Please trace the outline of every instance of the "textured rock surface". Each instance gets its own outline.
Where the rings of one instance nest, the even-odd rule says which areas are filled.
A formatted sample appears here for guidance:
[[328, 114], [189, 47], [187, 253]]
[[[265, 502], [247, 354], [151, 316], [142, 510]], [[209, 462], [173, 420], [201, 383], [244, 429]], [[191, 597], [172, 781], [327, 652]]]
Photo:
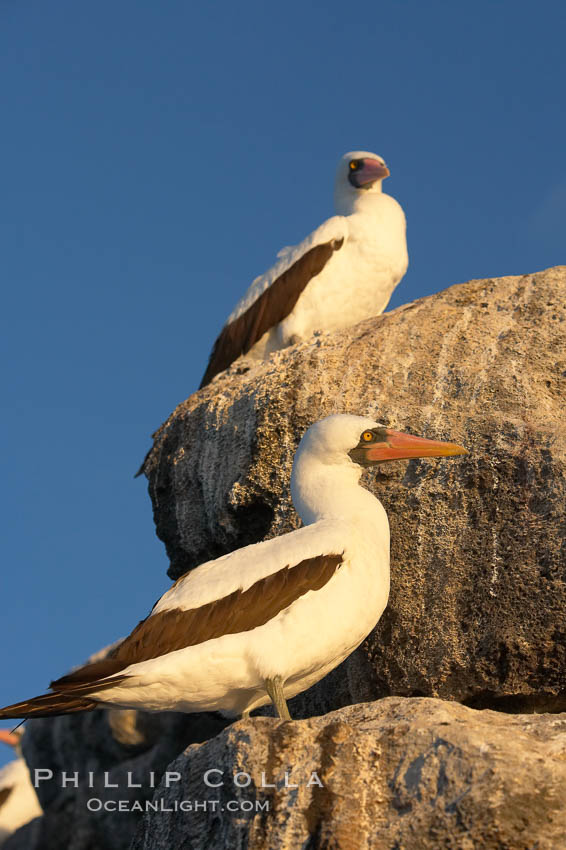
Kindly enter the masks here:
[[[166, 810], [188, 800], [194, 810], [146, 813], [131, 850], [238, 848], [280, 850], [331, 848], [335, 850], [438, 850], [445, 847], [455, 850], [557, 850], [566, 846], [566, 715], [514, 716], [488, 711], [476, 711], [457, 704], [429, 699], [387, 698], [379, 702], [348, 707], [325, 717], [287, 723], [262, 717], [239, 722], [206, 744], [192, 746], [168, 768], [181, 774], [183, 781], [158, 788], [153, 800]], [[225, 784], [215, 788], [207, 787], [203, 776], [212, 768], [208, 781]]]
[[[292, 701], [293, 716], [309, 716], [389, 694], [438, 696], [516, 711], [566, 709], [566, 529], [564, 520], [566, 439], [563, 411], [566, 381], [566, 267], [522, 277], [469, 282], [349, 329], [279, 353], [250, 372], [240, 363], [180, 406], [160, 430], [146, 464], [157, 527], [172, 559], [171, 575], [249, 542], [290, 530], [300, 523], [289, 502], [288, 484], [294, 450], [309, 424], [330, 412], [359, 412], [425, 436], [462, 441], [472, 452], [465, 459], [390, 464], [364, 478], [386, 507], [392, 527], [392, 593], [387, 611], [364, 645], [320, 684]], [[288, 725], [264, 717], [241, 723], [168, 766], [183, 773], [183, 784], [164, 795], [168, 799], [270, 800], [269, 814], [203, 812], [147, 815], [135, 848], [187, 847], [337, 848], [527, 850], [566, 847], [563, 807], [566, 729], [564, 716], [508, 716], [430, 700], [391, 699]], [[5, 850], [120, 850], [127, 847], [140, 819], [138, 811], [88, 813], [87, 799], [142, 801], [151, 796], [150, 772], [158, 776], [188, 744], [213, 737], [224, 725], [215, 717], [102, 712], [31, 722], [23, 744], [28, 765], [81, 775], [79, 789], [53, 781], [39, 786], [45, 814], [10, 838]], [[262, 769], [279, 779], [286, 768], [319, 771], [325, 787], [257, 789]], [[202, 789], [202, 766], [225, 769], [230, 783], [221, 789]], [[255, 784], [239, 791], [230, 784], [233, 770], [249, 771]], [[144, 788], [128, 789], [128, 771]], [[95, 788], [85, 785], [87, 771], [95, 772]], [[104, 788], [104, 770], [119, 789]]]
[[[39, 782], [37, 793], [45, 814], [16, 832], [4, 845], [5, 850], [123, 850], [129, 847], [140, 817], [140, 811], [89, 811], [88, 800], [112, 801], [125, 800], [130, 808], [134, 801], [151, 798], [156, 784], [167, 766], [190, 742], [207, 740], [223, 728], [224, 722], [212, 715], [183, 715], [172, 713], [152, 714], [141, 712], [99, 710], [79, 715], [28, 721], [23, 742], [24, 756], [30, 769], [50, 769], [54, 778]], [[66, 776], [67, 787], [63, 787], [64, 782], [63, 771]], [[78, 788], [73, 779], [76, 772]]]
[[288, 485], [293, 455], [301, 435], [312, 422], [333, 411], [369, 414], [382, 422], [429, 437], [454, 440], [468, 447], [471, 455], [456, 462], [424, 460], [391, 464], [366, 475], [365, 483], [385, 503], [392, 529], [392, 590], [388, 609], [366, 644], [326, 680], [294, 702], [296, 715], [320, 713], [345, 704], [389, 694], [432, 695], [514, 710], [558, 710], [566, 708], [566, 526], [564, 521], [566, 454], [564, 404], [566, 381], [566, 266], [531, 275], [468, 282], [348, 329], [275, 354], [270, 360], [245, 373], [241, 363], [180, 405], [159, 431], [145, 465], [157, 528], [170, 556], [172, 578], [207, 558], [298, 526], [298, 519], [290, 504]]

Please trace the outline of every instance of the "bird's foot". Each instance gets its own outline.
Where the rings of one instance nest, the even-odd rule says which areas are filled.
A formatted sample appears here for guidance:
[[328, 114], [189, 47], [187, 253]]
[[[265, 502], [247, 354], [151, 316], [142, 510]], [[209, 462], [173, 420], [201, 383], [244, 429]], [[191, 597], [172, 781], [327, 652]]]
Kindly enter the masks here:
[[279, 718], [286, 720], [291, 720], [291, 718], [284, 695], [283, 688], [283, 682], [281, 676], [277, 676], [265, 680], [265, 688], [272, 702], [276, 709]]

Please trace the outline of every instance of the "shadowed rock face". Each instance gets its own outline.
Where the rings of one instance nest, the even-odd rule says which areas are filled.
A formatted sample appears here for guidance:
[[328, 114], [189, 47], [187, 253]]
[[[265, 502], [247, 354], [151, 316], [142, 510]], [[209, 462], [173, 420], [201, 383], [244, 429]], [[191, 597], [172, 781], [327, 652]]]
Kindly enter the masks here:
[[[153, 800], [170, 809], [181, 801], [201, 801], [201, 807], [188, 813], [170, 812], [146, 813], [131, 850], [234, 848], [293, 850], [299, 848], [345, 850], [382, 850], [399, 847], [408, 850], [477, 850], [558, 850], [566, 834], [566, 749], [566, 716], [510, 716], [489, 711], [481, 712], [439, 700], [390, 698], [374, 703], [349, 707], [323, 717], [292, 723], [263, 718], [239, 722], [205, 744], [192, 746], [168, 768], [181, 774], [182, 782], [158, 788]], [[213, 767], [209, 781], [223, 785], [208, 788], [203, 776]]]
[[[150, 800], [156, 785], [167, 766], [188, 743], [206, 740], [219, 732], [226, 723], [213, 714], [186, 715], [170, 712], [155, 714], [125, 710], [97, 710], [87, 713], [27, 721], [22, 751], [34, 781], [34, 769], [53, 771], [52, 779], [41, 773], [37, 793], [45, 814], [15, 832], [3, 846], [4, 850], [127, 850], [142, 813], [132, 805], [137, 801]], [[122, 799], [128, 808], [124, 811], [88, 810], [91, 800], [95, 806]]]
[[246, 544], [296, 528], [300, 523], [290, 503], [289, 480], [293, 456], [301, 436], [311, 423], [333, 411], [367, 414], [398, 429], [466, 445], [471, 455], [455, 460], [399, 461], [364, 474], [364, 484], [381, 499], [390, 517], [392, 540], [392, 588], [389, 607], [365, 645], [326, 680], [294, 701], [298, 716], [331, 710], [347, 703], [388, 695], [433, 695], [513, 711], [566, 710], [566, 525], [563, 517], [566, 492], [566, 428], [563, 411], [566, 383], [566, 266], [532, 275], [468, 282], [348, 329], [278, 353], [244, 374], [242, 361], [179, 406], [158, 432], [145, 465], [158, 533], [168, 547], [173, 578], [195, 565]]

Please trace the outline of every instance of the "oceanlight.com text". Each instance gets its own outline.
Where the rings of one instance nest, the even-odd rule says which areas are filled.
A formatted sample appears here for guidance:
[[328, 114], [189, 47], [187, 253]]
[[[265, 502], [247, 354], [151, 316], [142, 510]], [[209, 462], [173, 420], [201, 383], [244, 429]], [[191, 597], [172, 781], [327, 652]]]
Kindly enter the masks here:
[[167, 802], [163, 799], [139, 801], [123, 800], [102, 800], [98, 798], [92, 798], [87, 801], [87, 809], [91, 812], [144, 812], [148, 813], [175, 812], [195, 813], [200, 812], [262, 812], [269, 811], [269, 800], [230, 800], [222, 803], [218, 800], [184, 800]]

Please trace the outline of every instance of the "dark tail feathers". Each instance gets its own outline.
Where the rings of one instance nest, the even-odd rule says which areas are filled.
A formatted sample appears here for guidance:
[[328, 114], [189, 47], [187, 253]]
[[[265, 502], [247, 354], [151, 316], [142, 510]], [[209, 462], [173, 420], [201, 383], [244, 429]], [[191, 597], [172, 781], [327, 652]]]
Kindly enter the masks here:
[[97, 703], [91, 700], [61, 693], [52, 693], [43, 695], [8, 706], [0, 710], [0, 719], [29, 718], [36, 718], [68, 714], [76, 712], [93, 710], [97, 707]]

